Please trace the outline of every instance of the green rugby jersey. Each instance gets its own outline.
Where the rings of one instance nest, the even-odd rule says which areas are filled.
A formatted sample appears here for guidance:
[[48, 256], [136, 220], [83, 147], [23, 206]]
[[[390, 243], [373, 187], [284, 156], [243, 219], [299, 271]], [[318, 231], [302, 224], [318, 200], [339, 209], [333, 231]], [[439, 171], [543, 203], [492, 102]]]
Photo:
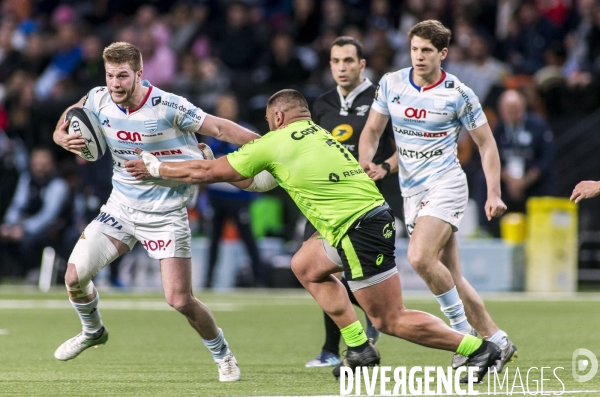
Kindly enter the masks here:
[[293, 123], [281, 129], [270, 132], [261, 138], [248, 143], [226, 157], [235, 170], [245, 177], [249, 178], [266, 169], [274, 176], [281, 187], [285, 189], [307, 218], [324, 237], [335, 247], [350, 227], [363, 213], [385, 203], [375, 184], [364, 172], [355, 158], [327, 131], [310, 120], [301, 120]]

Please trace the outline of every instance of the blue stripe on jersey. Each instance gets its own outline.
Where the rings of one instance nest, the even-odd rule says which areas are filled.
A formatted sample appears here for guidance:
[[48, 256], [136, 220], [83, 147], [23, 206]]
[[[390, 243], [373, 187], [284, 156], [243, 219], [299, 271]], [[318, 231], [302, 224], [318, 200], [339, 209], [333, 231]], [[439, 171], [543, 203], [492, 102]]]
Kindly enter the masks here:
[[[182, 208], [189, 200], [194, 189], [191, 185], [168, 182], [161, 180], [151, 180], [141, 183], [125, 171], [124, 164], [127, 160], [140, 159], [133, 151], [138, 146], [147, 151], [155, 153], [161, 161], [179, 161], [191, 159], [202, 159], [202, 154], [196, 145], [197, 141], [193, 133], [186, 130], [198, 131], [206, 114], [183, 98], [163, 91], [153, 87], [144, 105], [130, 114], [124, 114], [112, 100], [106, 87], [98, 87], [88, 92], [89, 96], [85, 106], [99, 116], [103, 122], [107, 142], [113, 158], [113, 189], [120, 202], [128, 207], [150, 212], [164, 212]], [[187, 128], [183, 130], [175, 124], [184, 124]], [[186, 109], [185, 113], [177, 109]]]

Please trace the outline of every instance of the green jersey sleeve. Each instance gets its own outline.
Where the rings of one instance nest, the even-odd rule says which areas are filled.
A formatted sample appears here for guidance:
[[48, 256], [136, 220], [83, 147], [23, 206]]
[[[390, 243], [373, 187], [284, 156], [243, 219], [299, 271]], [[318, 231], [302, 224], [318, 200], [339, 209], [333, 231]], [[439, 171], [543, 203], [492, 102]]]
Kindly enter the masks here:
[[276, 145], [269, 144], [270, 140], [268, 134], [260, 139], [256, 139], [244, 145], [236, 151], [227, 155], [227, 159], [232, 167], [243, 176], [247, 178], [253, 177], [265, 169], [269, 170], [272, 163], [276, 155]]

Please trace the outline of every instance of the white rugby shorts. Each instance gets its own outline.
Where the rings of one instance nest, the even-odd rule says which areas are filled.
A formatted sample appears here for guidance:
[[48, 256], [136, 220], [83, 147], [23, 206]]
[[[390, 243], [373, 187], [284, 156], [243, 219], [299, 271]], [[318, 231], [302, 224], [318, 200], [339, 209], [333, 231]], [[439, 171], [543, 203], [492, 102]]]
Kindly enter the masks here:
[[163, 213], [149, 213], [134, 209], [118, 203], [110, 197], [108, 202], [101, 207], [99, 215], [86, 227], [86, 231], [92, 229], [112, 237], [126, 244], [131, 250], [138, 241], [143, 245], [150, 257], [155, 259], [174, 258], [191, 258], [191, 232], [189, 226], [186, 208]]
[[409, 237], [411, 236], [419, 216], [432, 216], [442, 220], [450, 224], [454, 232], [458, 230], [468, 202], [468, 187], [465, 173], [461, 172], [459, 175], [443, 176], [437, 180], [435, 184], [429, 189], [421, 192], [413, 196], [403, 198], [405, 222]]

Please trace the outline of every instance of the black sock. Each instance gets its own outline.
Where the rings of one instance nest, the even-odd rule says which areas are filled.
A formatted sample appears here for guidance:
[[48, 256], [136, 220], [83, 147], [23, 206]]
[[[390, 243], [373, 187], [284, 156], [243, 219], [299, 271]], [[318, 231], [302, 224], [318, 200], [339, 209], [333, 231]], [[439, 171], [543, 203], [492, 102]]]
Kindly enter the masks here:
[[323, 312], [324, 316], [325, 331], [326, 335], [325, 342], [322, 348], [322, 350], [328, 351], [337, 355], [339, 355], [339, 345], [341, 337], [341, 333], [339, 328], [335, 322], [327, 315], [327, 313]]

